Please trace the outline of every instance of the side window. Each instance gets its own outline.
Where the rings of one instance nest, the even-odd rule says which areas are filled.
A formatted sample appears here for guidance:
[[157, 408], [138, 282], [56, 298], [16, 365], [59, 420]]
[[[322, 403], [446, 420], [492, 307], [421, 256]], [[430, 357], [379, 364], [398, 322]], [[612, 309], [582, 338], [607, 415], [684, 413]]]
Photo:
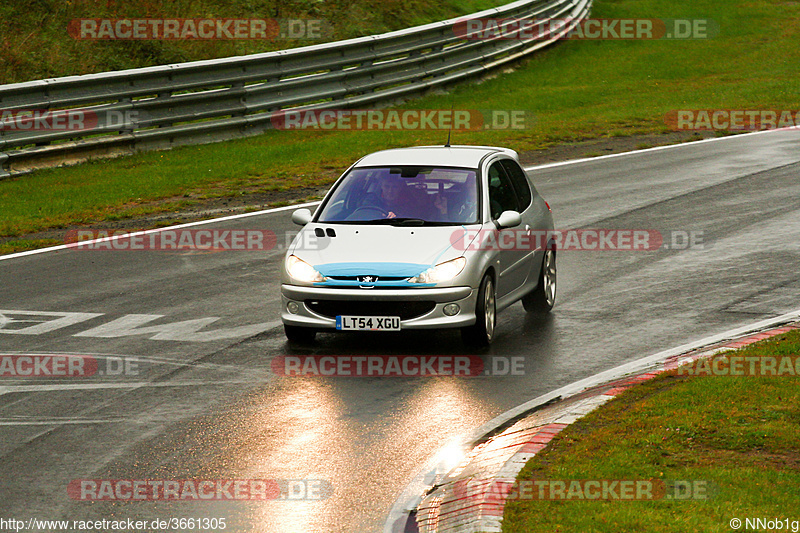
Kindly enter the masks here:
[[497, 219], [503, 211], [519, 209], [516, 196], [512, 183], [500, 164], [500, 162], [495, 162], [490, 167], [488, 173], [489, 199], [491, 215], [492, 219]]
[[531, 202], [532, 198], [530, 186], [524, 171], [514, 160], [505, 159], [500, 162], [510, 178], [516, 191], [519, 203], [519, 211], [521, 212], [528, 208]]

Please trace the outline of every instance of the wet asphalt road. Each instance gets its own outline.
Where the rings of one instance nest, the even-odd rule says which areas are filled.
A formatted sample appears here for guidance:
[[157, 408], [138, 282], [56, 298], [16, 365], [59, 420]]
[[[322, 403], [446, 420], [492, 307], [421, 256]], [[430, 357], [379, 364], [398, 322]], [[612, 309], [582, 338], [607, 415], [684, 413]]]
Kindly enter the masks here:
[[[508, 409], [555, 388], [640, 357], [743, 324], [800, 308], [800, 131], [789, 131], [750, 136], [531, 170], [535, 184], [553, 208], [557, 227], [659, 230], [670, 246], [692, 232], [703, 246], [642, 252], [564, 251], [558, 255], [559, 286], [556, 310], [545, 320], [527, 316], [519, 303], [500, 314], [497, 340], [489, 351], [477, 354], [490, 366], [501, 358], [522, 357], [524, 375], [425, 378], [281, 377], [271, 370], [274, 358], [287, 355], [468, 354], [454, 332], [356, 335], [320, 335], [314, 346], [289, 348], [279, 326], [278, 267], [282, 250], [205, 253], [65, 250], [0, 261], [0, 354], [90, 354], [105, 373], [82, 378], [0, 377], [0, 517], [22, 519], [113, 519], [226, 518], [227, 531], [301, 532], [380, 532], [389, 509], [410, 478], [442, 447]], [[330, 487], [333, 493], [321, 499], [278, 498], [270, 501], [86, 502], [70, 499], [68, 483], [83, 479], [174, 480], [199, 479], [294, 480], [295, 496], [301, 488]], [[286, 211], [213, 223], [205, 228], [271, 230], [282, 243], [284, 233], [295, 230]]]

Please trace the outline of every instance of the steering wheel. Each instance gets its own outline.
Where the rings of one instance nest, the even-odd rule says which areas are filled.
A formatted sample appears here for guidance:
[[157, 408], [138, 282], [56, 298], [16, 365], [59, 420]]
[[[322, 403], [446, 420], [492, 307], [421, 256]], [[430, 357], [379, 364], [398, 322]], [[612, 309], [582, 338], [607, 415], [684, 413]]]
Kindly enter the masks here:
[[379, 214], [380, 216], [361, 219], [362, 220], [369, 220], [373, 218], [386, 218], [389, 213], [382, 208], [375, 206], [361, 206], [354, 210], [347, 218], [349, 220], [359, 220], [360, 218], [356, 216], [359, 212], [371, 212]]

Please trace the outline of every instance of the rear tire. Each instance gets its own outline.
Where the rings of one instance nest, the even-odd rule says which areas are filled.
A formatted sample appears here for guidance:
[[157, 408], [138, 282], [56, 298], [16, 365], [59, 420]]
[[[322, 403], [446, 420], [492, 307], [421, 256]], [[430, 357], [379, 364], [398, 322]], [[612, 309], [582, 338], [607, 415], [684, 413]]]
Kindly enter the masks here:
[[303, 327], [284, 324], [285, 335], [290, 342], [303, 343], [310, 343], [314, 341], [317, 332], [314, 329]]
[[493, 279], [490, 274], [486, 274], [482, 281], [478, 292], [476, 306], [476, 323], [472, 326], [466, 327], [461, 329], [462, 341], [467, 345], [473, 347], [486, 347], [490, 345], [494, 338], [496, 322], [496, 297]]
[[547, 313], [552, 309], [555, 303], [557, 283], [556, 252], [551, 246], [548, 246], [544, 254], [537, 287], [531, 292], [522, 298], [523, 307], [527, 312], [534, 313]]

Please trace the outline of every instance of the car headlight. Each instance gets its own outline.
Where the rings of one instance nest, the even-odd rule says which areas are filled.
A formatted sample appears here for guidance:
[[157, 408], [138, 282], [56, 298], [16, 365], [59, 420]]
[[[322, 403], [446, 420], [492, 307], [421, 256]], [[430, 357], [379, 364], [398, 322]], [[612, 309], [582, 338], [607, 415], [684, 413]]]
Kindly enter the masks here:
[[413, 283], [439, 283], [451, 280], [461, 273], [466, 264], [466, 257], [459, 257], [459, 258], [435, 265], [415, 277], [408, 280]]
[[291, 277], [299, 281], [309, 283], [326, 281], [325, 277], [310, 265], [301, 259], [294, 255], [289, 255], [286, 260], [286, 270]]

